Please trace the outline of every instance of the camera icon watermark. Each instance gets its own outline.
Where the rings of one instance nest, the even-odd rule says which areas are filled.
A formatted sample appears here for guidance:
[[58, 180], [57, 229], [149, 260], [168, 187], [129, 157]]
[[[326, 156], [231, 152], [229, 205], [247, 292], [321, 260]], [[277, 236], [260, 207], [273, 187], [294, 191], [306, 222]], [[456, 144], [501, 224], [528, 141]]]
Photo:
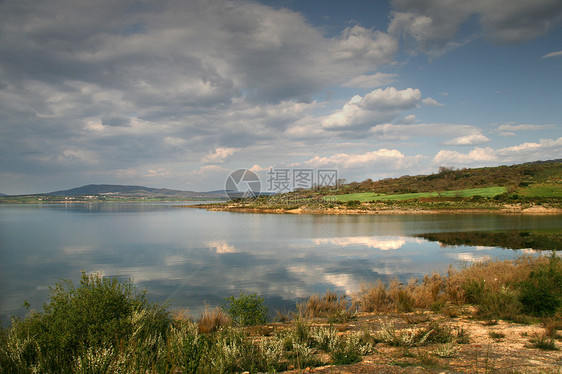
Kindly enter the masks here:
[[261, 182], [257, 174], [251, 170], [247, 169], [237, 169], [229, 174], [225, 182], [225, 194], [231, 199], [253, 199], [261, 194]]
[[263, 192], [262, 189], [262, 184], [258, 175], [250, 169], [239, 169], [230, 173], [225, 182], [225, 192], [230, 199], [254, 199], [261, 195], [272, 195], [281, 194], [298, 190], [314, 190], [325, 187], [337, 188], [339, 182], [337, 169], [313, 169], [279, 168], [270, 168], [267, 173], [267, 183]]

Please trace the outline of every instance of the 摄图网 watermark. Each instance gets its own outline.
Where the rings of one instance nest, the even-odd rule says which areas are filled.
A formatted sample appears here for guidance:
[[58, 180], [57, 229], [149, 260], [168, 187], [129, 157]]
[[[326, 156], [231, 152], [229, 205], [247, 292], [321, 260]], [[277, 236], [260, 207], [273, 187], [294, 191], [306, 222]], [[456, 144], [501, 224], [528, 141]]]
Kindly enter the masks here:
[[267, 173], [267, 180], [263, 190], [261, 181], [258, 175], [253, 171], [249, 169], [238, 169], [230, 173], [225, 182], [225, 191], [228, 197], [232, 199], [237, 198], [254, 198], [262, 194], [279, 194], [294, 191], [300, 189], [314, 189], [326, 187], [337, 187], [338, 181], [338, 173], [336, 169], [284, 168], [270, 168]]

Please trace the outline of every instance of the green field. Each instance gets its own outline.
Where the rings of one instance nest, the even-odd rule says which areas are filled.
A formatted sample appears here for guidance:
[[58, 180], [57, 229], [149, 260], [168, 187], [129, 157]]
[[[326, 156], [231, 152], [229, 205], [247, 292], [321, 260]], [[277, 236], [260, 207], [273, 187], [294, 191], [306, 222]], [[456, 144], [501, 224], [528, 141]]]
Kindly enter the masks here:
[[538, 184], [527, 187], [519, 188], [516, 193], [526, 197], [549, 197], [562, 198], [562, 186], [553, 184]]
[[475, 196], [492, 197], [506, 192], [508, 190], [504, 187], [487, 187], [483, 188], [479, 188], [456, 190], [449, 191], [410, 193], [404, 194], [396, 194], [392, 195], [386, 194], [380, 194], [369, 192], [345, 194], [341, 195], [333, 195], [331, 197], [338, 201], [345, 202], [353, 200], [357, 200], [363, 202], [374, 201], [397, 200], [406, 200], [418, 198], [433, 197], [470, 197]]

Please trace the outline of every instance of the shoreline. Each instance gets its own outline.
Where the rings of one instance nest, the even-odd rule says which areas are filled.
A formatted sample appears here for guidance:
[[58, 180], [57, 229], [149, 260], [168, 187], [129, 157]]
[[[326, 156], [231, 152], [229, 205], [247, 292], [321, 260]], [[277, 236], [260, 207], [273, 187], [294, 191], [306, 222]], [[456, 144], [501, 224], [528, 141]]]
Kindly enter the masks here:
[[336, 209], [332, 208], [318, 209], [312, 209], [300, 208], [292, 209], [247, 207], [234, 205], [224, 206], [216, 206], [213, 204], [194, 204], [192, 205], [179, 205], [176, 207], [185, 208], [189, 208], [204, 209], [208, 211], [218, 211], [242, 213], [273, 214], [299, 214], [322, 215], [426, 215], [449, 214], [475, 214], [530, 215], [558, 215], [562, 214], [562, 209], [556, 208], [547, 208], [540, 206], [533, 206], [528, 208], [512, 207], [514, 206], [495, 209], [470, 208], [448, 209], [410, 209], [406, 208], [376, 209]]

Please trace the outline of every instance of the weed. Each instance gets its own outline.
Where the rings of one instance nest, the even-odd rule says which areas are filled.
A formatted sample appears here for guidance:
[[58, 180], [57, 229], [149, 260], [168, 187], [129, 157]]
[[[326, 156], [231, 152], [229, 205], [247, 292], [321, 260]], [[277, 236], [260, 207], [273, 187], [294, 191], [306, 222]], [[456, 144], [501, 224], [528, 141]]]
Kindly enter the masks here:
[[487, 335], [495, 341], [498, 342], [502, 341], [505, 337], [505, 334], [500, 332], [494, 331], [490, 331]]
[[248, 294], [241, 291], [239, 297], [229, 296], [226, 300], [227, 305], [223, 305], [223, 310], [228, 314], [234, 323], [244, 326], [261, 324], [267, 321], [268, 308], [264, 304], [264, 299], [255, 293], [251, 294]]
[[439, 357], [444, 358], [451, 358], [456, 357], [457, 354], [459, 350], [459, 347], [453, 342], [449, 342], [447, 343], [441, 344], [435, 349], [431, 352], [433, 354]]
[[392, 301], [389, 296], [385, 284], [379, 280], [374, 284], [362, 284], [355, 301], [359, 306], [360, 310], [364, 312], [386, 312], [392, 310]]
[[529, 340], [533, 347], [543, 350], [558, 350], [560, 349], [556, 346], [555, 339], [547, 336], [544, 334], [540, 334], [542, 335], [536, 335]]
[[328, 317], [330, 323], [343, 323], [351, 320], [354, 316], [354, 312], [348, 307], [348, 303], [345, 298], [345, 295], [339, 295], [332, 291], [327, 291], [324, 296], [321, 297], [317, 294], [312, 295], [305, 304], [301, 304], [300, 307], [301, 312], [312, 318], [315, 317]]
[[219, 307], [215, 307], [214, 309], [210, 309], [207, 307], [205, 307], [204, 311], [203, 311], [199, 320], [198, 325], [199, 333], [210, 333], [216, 331], [221, 327], [226, 326], [230, 324], [230, 320], [229, 316], [225, 313], [223, 309]]
[[330, 351], [330, 356], [334, 365], [341, 365], [352, 364], [361, 361], [362, 356], [369, 354], [372, 350], [372, 345], [368, 342], [362, 340], [361, 336], [354, 334], [350, 334], [347, 338], [339, 340], [337, 345]]
[[329, 353], [337, 347], [339, 343], [339, 337], [336, 329], [330, 326], [331, 327], [320, 327], [316, 328], [311, 331], [312, 338], [316, 346], [324, 351]]

